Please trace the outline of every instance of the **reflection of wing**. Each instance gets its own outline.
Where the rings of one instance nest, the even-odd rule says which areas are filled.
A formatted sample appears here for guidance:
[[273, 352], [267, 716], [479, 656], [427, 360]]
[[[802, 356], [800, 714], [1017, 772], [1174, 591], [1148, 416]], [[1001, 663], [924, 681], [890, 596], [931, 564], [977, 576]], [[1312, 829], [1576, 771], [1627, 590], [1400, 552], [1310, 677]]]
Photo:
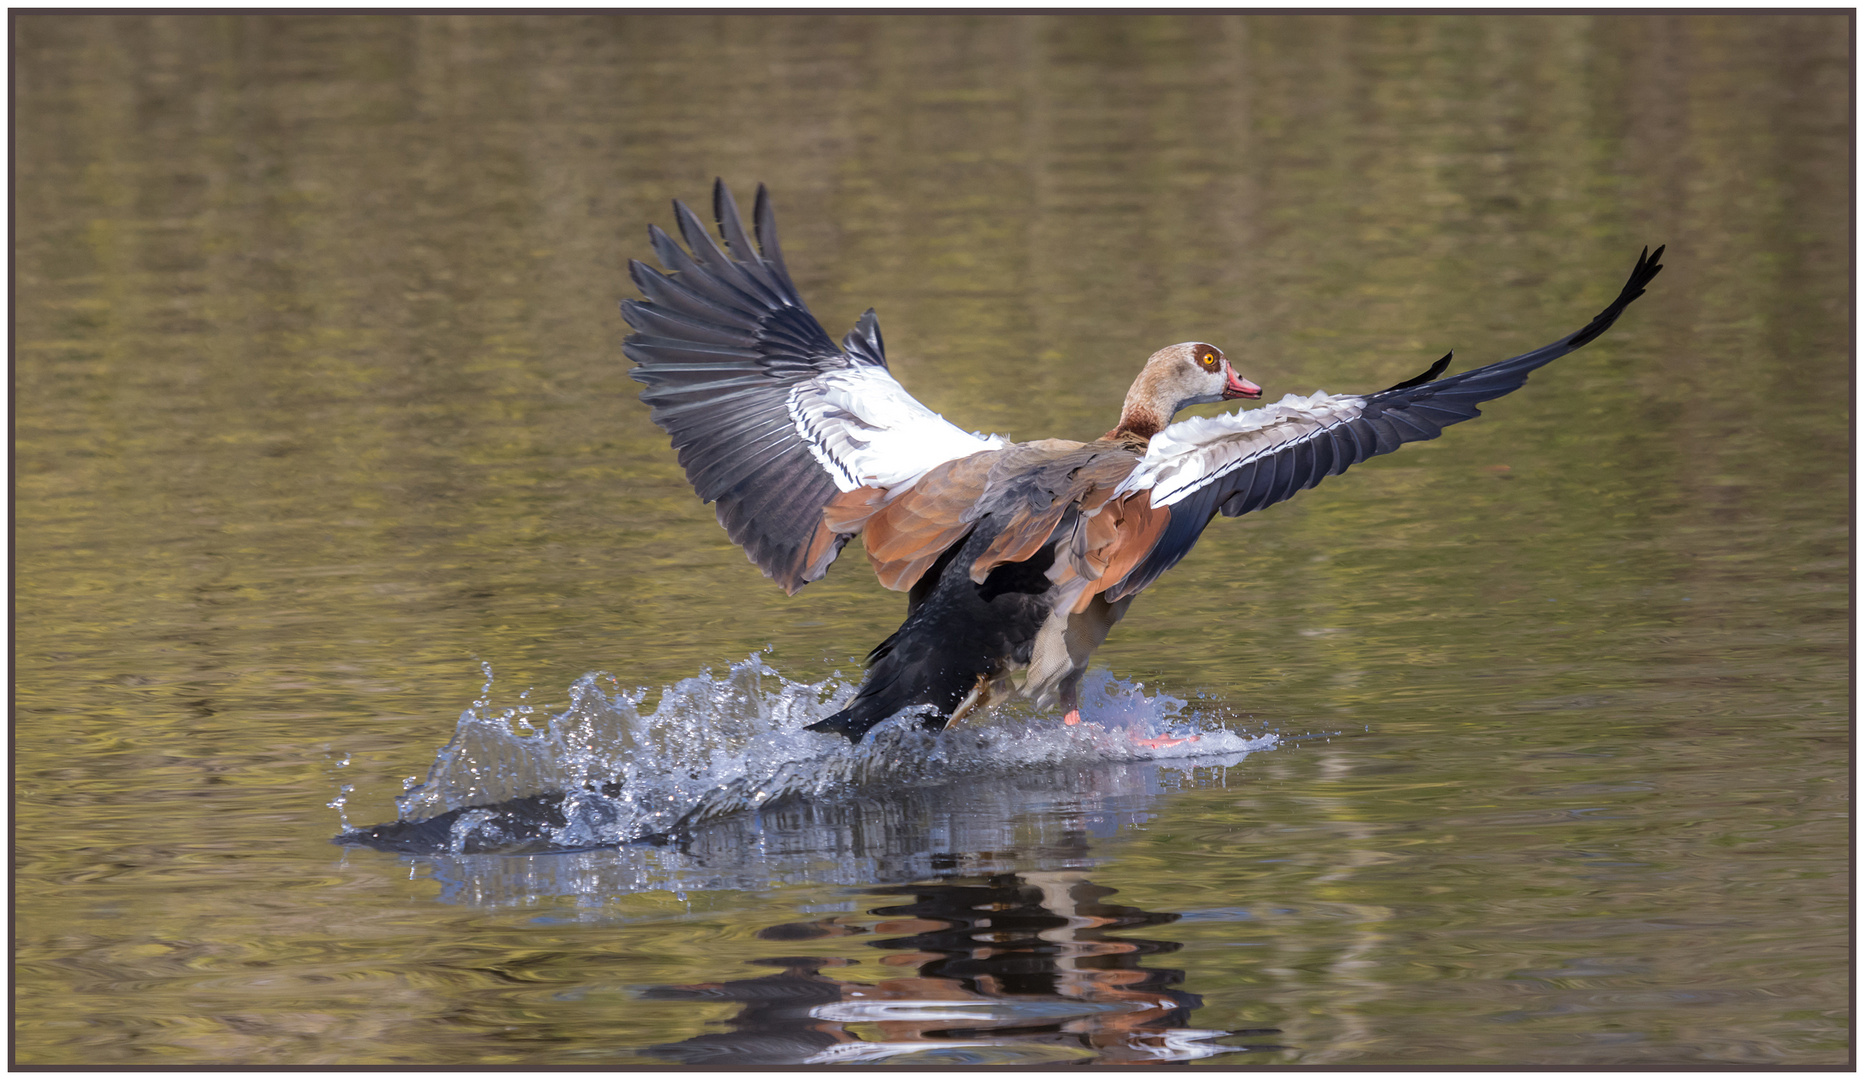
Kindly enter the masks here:
[[1263, 408], [1211, 418], [1192, 418], [1169, 426], [1152, 439], [1144, 459], [1120, 489], [1124, 492], [1150, 491], [1151, 506], [1170, 508], [1171, 518], [1143, 559], [1105, 595], [1111, 602], [1137, 592], [1185, 556], [1216, 512], [1237, 516], [1283, 500], [1373, 456], [1391, 452], [1404, 443], [1436, 438], [1445, 427], [1480, 415], [1476, 405], [1520, 388], [1531, 371], [1592, 341], [1605, 331], [1660, 271], [1661, 246], [1653, 253], [1646, 248], [1617, 299], [1581, 330], [1525, 354], [1432, 382], [1450, 363], [1447, 355], [1422, 375], [1381, 392], [1364, 396], [1292, 395]]
[[910, 482], [942, 462], [1002, 445], [1002, 439], [965, 433], [914, 399], [889, 375], [875, 315], [870, 309], [838, 348], [802, 302], [783, 263], [767, 193], [760, 184], [753, 217], [758, 249], [746, 238], [734, 200], [722, 181], [714, 185], [714, 211], [727, 249], [720, 249], [686, 205], [674, 203], [678, 226], [690, 254], [657, 227], [649, 227], [653, 246], [668, 274], [631, 260], [630, 274], [646, 299], [622, 301], [622, 314], [636, 332], [623, 343], [655, 422], [668, 432], [689, 480], [703, 501], [716, 501], [719, 521], [755, 564], [790, 593], [822, 575], [851, 535], [825, 526], [822, 511], [836, 494], [862, 487], [886, 489]]

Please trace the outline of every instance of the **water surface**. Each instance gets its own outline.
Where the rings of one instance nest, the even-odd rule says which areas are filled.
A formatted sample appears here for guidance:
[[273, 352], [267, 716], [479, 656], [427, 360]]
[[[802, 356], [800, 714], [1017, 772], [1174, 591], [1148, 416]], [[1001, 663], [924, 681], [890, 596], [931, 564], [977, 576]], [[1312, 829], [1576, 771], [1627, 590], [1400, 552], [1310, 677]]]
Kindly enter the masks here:
[[[1844, 1065], [1850, 1057], [1851, 22], [1848, 16], [170, 16], [18, 14], [14, 25], [14, 1057], [19, 1064], [592, 1064], [1185, 1060], [1194, 1064]], [[1130, 713], [1248, 745], [1207, 759], [1064, 751], [1047, 718], [1016, 715], [912, 749], [932, 765], [910, 782], [828, 787], [721, 816], [683, 845], [417, 854], [329, 844], [344, 827], [391, 822], [469, 716], [544, 731], [583, 685], [652, 715], [680, 685], [724, 688], [756, 665], [738, 715], [820, 707], [902, 615], [851, 545], [830, 577], [787, 599], [746, 562], [691, 493], [626, 375], [616, 303], [669, 199], [705, 200], [713, 176], [775, 192], [789, 266], [833, 335], [876, 306], [898, 378], [960, 425], [1024, 438], [1097, 436], [1148, 353], [1186, 338], [1218, 342], [1269, 395], [1386, 387], [1454, 347], [1460, 367], [1512, 355], [1577, 328], [1613, 295], [1642, 245], [1669, 244], [1668, 269], [1610, 333], [1463, 426], [1208, 533], [1194, 554], [1144, 594], [1097, 658]], [[1028, 734], [1053, 760], [965, 756]]]

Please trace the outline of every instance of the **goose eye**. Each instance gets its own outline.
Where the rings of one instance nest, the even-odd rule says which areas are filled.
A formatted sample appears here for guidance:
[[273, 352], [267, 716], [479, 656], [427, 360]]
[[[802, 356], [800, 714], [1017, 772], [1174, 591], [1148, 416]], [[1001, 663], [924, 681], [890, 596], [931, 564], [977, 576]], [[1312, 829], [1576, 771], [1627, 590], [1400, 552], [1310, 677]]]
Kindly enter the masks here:
[[1209, 352], [1205, 352], [1199, 357], [1199, 362], [1205, 369], [1214, 371], [1218, 368], [1217, 360], [1214, 354]]

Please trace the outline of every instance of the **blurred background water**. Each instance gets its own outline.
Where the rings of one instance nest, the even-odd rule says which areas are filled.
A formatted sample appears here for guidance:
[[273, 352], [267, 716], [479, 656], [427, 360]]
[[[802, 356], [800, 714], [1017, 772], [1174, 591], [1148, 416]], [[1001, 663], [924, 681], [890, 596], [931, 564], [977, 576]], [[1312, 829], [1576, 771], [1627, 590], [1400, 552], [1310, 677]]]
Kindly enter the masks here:
[[[14, 1046], [20, 1065], [1190, 1061], [1194, 1063], [1843, 1066], [1850, 1058], [1852, 15], [1343, 16], [1091, 15], [14, 15]], [[968, 429], [1087, 439], [1109, 428], [1137, 364], [1162, 343], [1212, 340], [1269, 394], [1389, 386], [1454, 347], [1460, 368], [1515, 354], [1577, 328], [1613, 295], [1641, 246], [1668, 243], [1667, 270], [1613, 331], [1468, 423], [1259, 514], [1215, 523], [1191, 558], [1145, 593], [1097, 657], [1113, 677], [1274, 746], [1214, 762], [1075, 764], [819, 801], [723, 822], [691, 850], [421, 856], [329, 845], [342, 825], [393, 820], [405, 778], [421, 778], [494, 667], [486, 709], [559, 713], [581, 675], [608, 671], [618, 691], [718, 679], [759, 649], [774, 687], [849, 677], [904, 610], [850, 549], [830, 577], [787, 599], [730, 545], [634, 397], [615, 305], [672, 197], [703, 204], [713, 177], [773, 188], [791, 271], [831, 334], [878, 307], [894, 372], [916, 396]]]

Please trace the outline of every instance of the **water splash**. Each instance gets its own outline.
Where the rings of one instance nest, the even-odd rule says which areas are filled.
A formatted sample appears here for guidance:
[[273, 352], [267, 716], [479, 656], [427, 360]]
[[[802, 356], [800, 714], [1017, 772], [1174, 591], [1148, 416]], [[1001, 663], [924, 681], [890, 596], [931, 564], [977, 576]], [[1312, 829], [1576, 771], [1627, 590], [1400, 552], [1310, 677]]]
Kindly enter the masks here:
[[[354, 786], [350, 784], [340, 784], [336, 796], [325, 807], [337, 810], [340, 822], [346, 832], [352, 829], [347, 812], [348, 796], [354, 792]], [[351, 764], [352, 755], [346, 752], [339, 761], [335, 762], [333, 769], [338, 770], [346, 768]]]
[[327, 808], [336, 809], [342, 826], [347, 830], [351, 828], [346, 809], [348, 797], [354, 790], [353, 785], [344, 784], [339, 787], [337, 796], [325, 804]]
[[802, 728], [835, 712], [853, 696], [856, 685], [834, 678], [812, 683], [790, 681], [754, 655], [717, 677], [708, 671], [666, 688], [653, 710], [642, 712], [646, 689], [621, 690], [613, 676], [592, 672], [571, 685], [569, 707], [536, 728], [531, 705], [493, 712], [491, 668], [480, 694], [461, 715], [453, 739], [440, 751], [425, 780], [398, 798], [398, 823], [344, 832], [338, 842], [450, 853], [589, 849], [687, 835], [700, 823], [789, 803], [983, 780], [1059, 768], [1233, 757], [1274, 745], [1276, 736], [1243, 737], [1170, 694], [1145, 694], [1143, 686], [1092, 671], [1083, 687], [1082, 724], [1070, 727], [1055, 715], [1002, 709], [991, 723], [933, 733], [918, 729], [912, 716], [896, 717], [875, 728], [860, 745]]

